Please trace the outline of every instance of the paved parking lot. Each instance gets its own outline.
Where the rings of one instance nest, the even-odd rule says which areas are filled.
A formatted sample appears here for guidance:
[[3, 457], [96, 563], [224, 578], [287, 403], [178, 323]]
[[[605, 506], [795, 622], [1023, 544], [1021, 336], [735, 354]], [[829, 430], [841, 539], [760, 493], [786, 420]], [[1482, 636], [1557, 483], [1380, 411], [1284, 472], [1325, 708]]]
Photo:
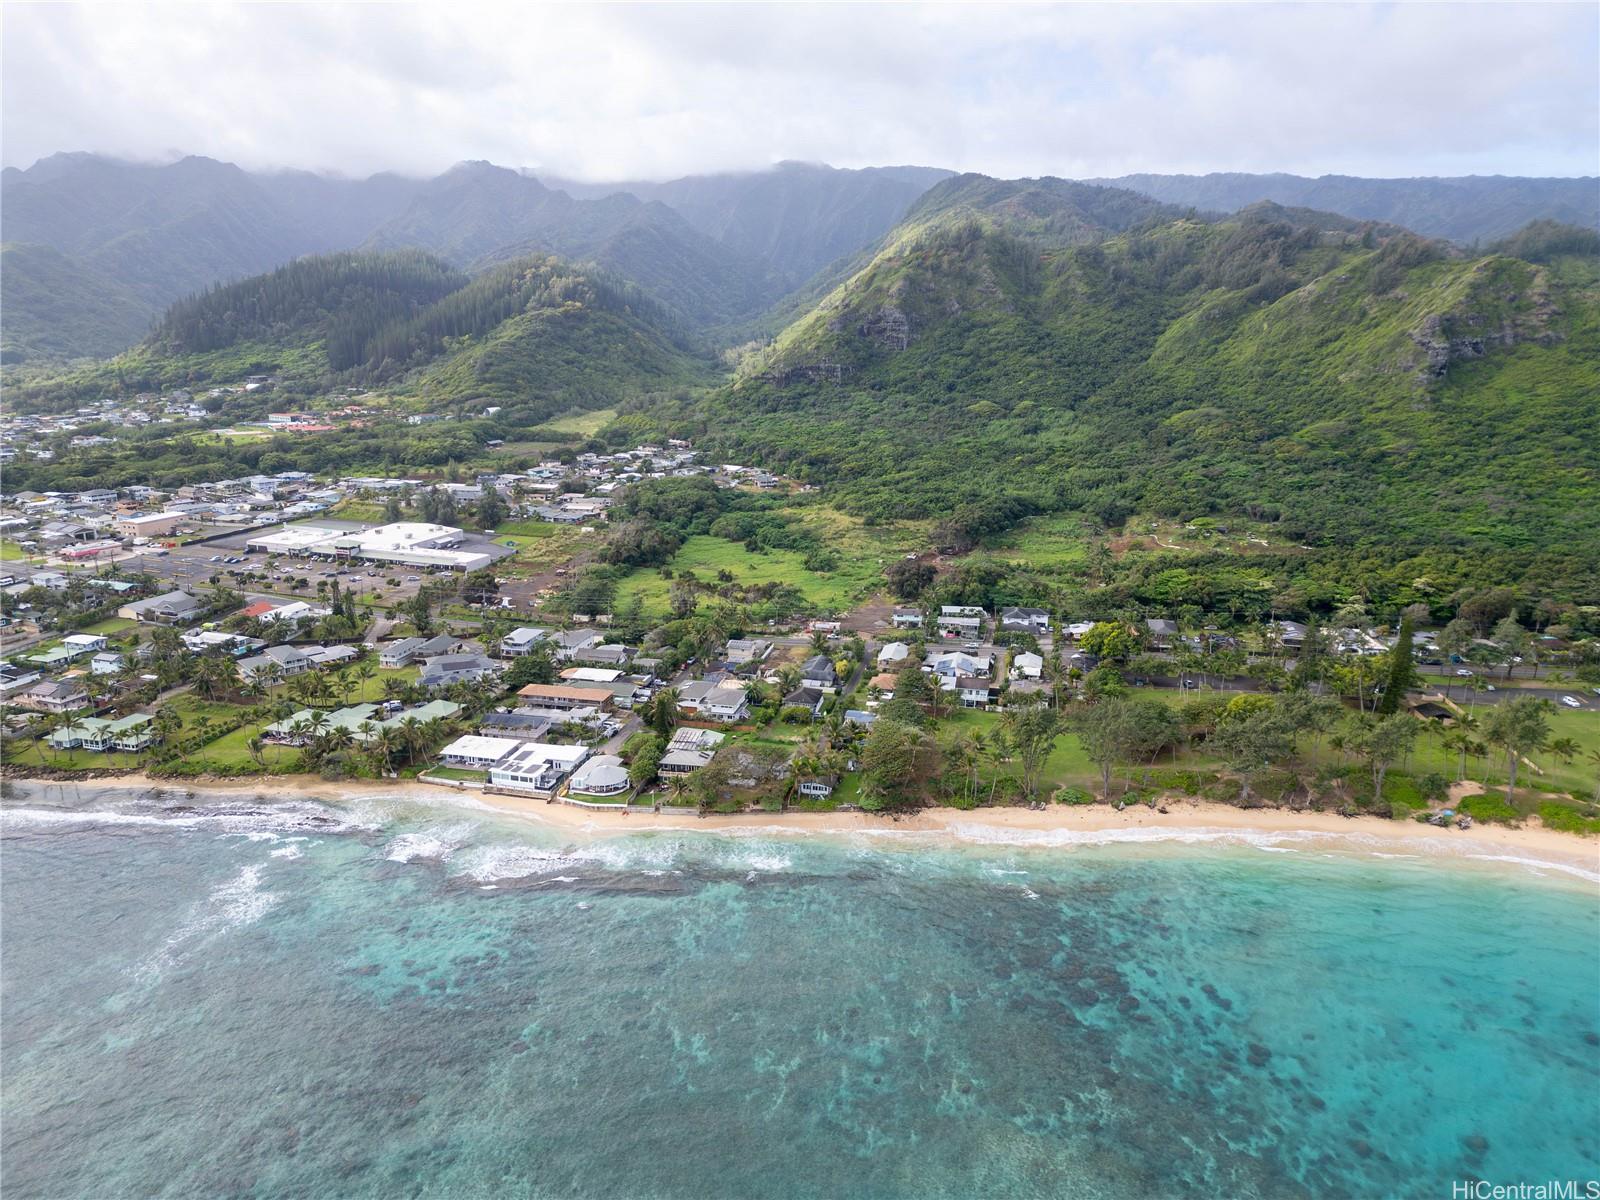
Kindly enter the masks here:
[[[200, 543], [172, 547], [161, 554], [153, 547], [118, 564], [129, 572], [146, 571], [171, 582], [174, 587], [190, 590], [209, 588], [214, 577], [235, 589], [289, 596], [315, 596], [318, 582], [338, 583], [341, 588], [388, 603], [409, 599], [426, 581], [460, 577], [454, 573], [358, 559], [335, 561], [277, 555], [269, 568], [268, 555], [247, 549], [246, 542], [260, 534], [260, 529], [248, 529]], [[502, 558], [511, 554], [512, 549], [483, 540], [481, 548]], [[223, 561], [230, 557], [242, 559], [237, 564]], [[304, 586], [295, 587], [298, 580], [305, 580]]]

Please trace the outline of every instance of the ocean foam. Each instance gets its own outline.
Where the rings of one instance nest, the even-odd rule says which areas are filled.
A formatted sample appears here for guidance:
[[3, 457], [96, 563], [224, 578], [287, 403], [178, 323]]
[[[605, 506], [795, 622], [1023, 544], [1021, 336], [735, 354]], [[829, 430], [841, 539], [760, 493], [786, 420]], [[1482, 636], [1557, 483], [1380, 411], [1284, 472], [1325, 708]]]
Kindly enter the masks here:
[[262, 890], [261, 883], [264, 864], [248, 864], [231, 879], [218, 887], [198, 905], [187, 921], [167, 939], [161, 948], [134, 968], [135, 977], [147, 983], [166, 971], [183, 964], [196, 951], [231, 930], [255, 923], [279, 901], [277, 894]]
[[446, 826], [432, 826], [395, 837], [386, 848], [385, 856], [390, 862], [408, 863], [423, 860], [442, 861], [447, 859], [470, 839], [476, 827], [469, 823], [463, 822]]

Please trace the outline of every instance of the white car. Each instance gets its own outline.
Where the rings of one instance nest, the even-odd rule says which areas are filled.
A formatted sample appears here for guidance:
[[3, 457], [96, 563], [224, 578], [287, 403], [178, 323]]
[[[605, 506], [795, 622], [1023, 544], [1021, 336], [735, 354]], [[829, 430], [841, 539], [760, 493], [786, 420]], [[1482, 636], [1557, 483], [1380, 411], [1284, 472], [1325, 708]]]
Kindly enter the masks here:
[[1471, 670], [1464, 668], [1458, 668], [1455, 672], [1456, 677], [1469, 678], [1474, 674]]
[[1560, 697], [1560, 703], [1567, 707], [1576, 709], [1582, 707], [1581, 701], [1572, 696], [1568, 695]]

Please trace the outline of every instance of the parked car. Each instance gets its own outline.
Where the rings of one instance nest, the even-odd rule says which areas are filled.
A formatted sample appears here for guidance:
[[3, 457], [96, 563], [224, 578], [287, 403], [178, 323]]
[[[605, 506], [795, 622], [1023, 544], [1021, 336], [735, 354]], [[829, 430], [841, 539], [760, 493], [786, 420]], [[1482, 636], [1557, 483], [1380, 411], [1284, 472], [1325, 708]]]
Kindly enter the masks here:
[[1569, 695], [1560, 697], [1560, 702], [1567, 707], [1576, 709], [1582, 707], [1581, 702], [1576, 698]]

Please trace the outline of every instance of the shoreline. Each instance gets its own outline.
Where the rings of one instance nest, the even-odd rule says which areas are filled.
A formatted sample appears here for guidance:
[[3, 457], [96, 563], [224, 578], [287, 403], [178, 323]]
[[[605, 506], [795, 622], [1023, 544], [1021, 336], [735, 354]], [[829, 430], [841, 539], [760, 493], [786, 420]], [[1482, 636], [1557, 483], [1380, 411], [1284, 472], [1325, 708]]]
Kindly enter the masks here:
[[861, 812], [712, 814], [609, 811], [525, 798], [411, 783], [284, 781], [280, 778], [196, 782], [164, 780], [135, 774], [65, 784], [37, 779], [33, 784], [95, 790], [137, 790], [250, 795], [270, 800], [311, 799], [339, 804], [368, 799], [409, 800], [423, 805], [467, 808], [530, 820], [547, 829], [592, 839], [643, 832], [722, 833], [737, 836], [924, 836], [961, 846], [986, 844], [1064, 852], [1097, 845], [1225, 842], [1302, 843], [1323, 849], [1422, 857], [1434, 860], [1544, 867], [1600, 887], [1600, 840], [1541, 828], [1514, 828], [1477, 824], [1466, 830], [1368, 816], [1344, 817], [1335, 813], [1271, 808], [1246, 809], [1198, 800], [1169, 801], [1166, 815], [1140, 804], [1118, 811], [1107, 806], [1053, 806], [1040, 810], [1005, 807], [964, 810], [937, 807], [895, 817]]

